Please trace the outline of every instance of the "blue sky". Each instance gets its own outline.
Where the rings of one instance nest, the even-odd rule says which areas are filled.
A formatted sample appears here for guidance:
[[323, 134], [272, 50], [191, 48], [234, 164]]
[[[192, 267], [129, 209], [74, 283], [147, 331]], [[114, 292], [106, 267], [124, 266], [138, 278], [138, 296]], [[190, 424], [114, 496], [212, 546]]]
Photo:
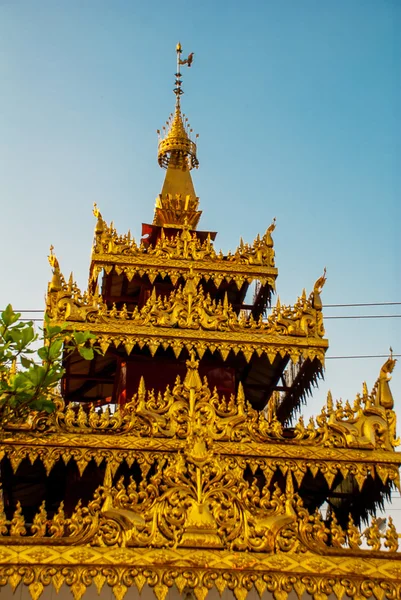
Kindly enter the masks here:
[[[200, 169], [193, 176], [203, 211], [200, 228], [219, 231], [216, 244], [225, 251], [236, 248], [240, 237], [250, 242], [276, 218], [275, 245], [279, 271], [278, 292], [283, 303], [293, 303], [305, 287], [308, 293], [326, 265], [328, 278], [322, 299], [328, 304], [339, 303], [400, 301], [401, 89], [401, 4], [396, 0], [319, 0], [187, 2], [76, 0], [0, 0], [0, 193], [3, 253], [0, 304], [11, 302], [17, 308], [41, 308], [50, 272], [46, 257], [52, 242], [66, 276], [72, 270], [81, 287], [86, 285], [94, 220], [91, 211], [95, 200], [107, 221], [113, 220], [121, 233], [129, 229], [139, 238], [141, 223], [152, 220], [154, 200], [161, 189], [164, 173], [156, 164], [157, 132], [175, 105], [172, 93], [176, 42], [180, 40], [185, 52], [195, 51], [194, 67], [185, 70], [183, 108], [199, 138]], [[327, 320], [326, 327], [331, 344], [329, 355], [386, 354], [390, 345], [401, 354], [401, 319]], [[336, 397], [353, 398], [365, 379], [370, 387], [376, 379], [382, 359], [327, 361], [326, 380], [306, 410], [318, 412], [329, 387]], [[400, 314], [400, 307], [370, 309], [326, 309], [325, 314]], [[393, 391], [401, 413], [401, 366], [393, 376]]]

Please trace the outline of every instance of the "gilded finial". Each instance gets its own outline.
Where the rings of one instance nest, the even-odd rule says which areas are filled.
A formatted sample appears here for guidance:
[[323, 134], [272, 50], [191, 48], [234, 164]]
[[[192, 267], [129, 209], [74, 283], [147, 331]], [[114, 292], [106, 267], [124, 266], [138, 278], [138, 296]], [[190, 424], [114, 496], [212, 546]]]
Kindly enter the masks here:
[[180, 228], [188, 225], [189, 229], [195, 230], [202, 212], [198, 210], [199, 200], [196, 195], [190, 172], [194, 168], [198, 168], [197, 149], [196, 144], [192, 138], [192, 130], [185, 115], [181, 113], [180, 97], [183, 93], [180, 66], [184, 65], [191, 66], [193, 59], [193, 52], [185, 60], [181, 59], [182, 49], [179, 42], [176, 47], [177, 59], [177, 67], [175, 75], [175, 83], [174, 92], [176, 96], [175, 112], [171, 114], [163, 129], [158, 131], [159, 138], [158, 151], [158, 164], [167, 171], [161, 194], [156, 200], [155, 215], [153, 224], [158, 226]]
[[48, 256], [48, 260], [50, 265], [52, 269], [52, 279], [49, 284], [48, 291], [51, 292], [57, 292], [61, 290], [62, 286], [60, 274], [60, 267], [57, 258], [53, 252], [55, 246], [51, 245], [50, 248], [50, 253]]
[[[175, 75], [175, 86], [173, 90], [176, 97], [176, 102], [175, 111], [167, 122], [168, 130], [165, 136], [160, 140], [158, 150], [158, 162], [161, 167], [166, 168], [170, 165], [185, 170], [190, 170], [199, 165], [196, 154], [196, 145], [190, 138], [191, 129], [185, 116], [181, 114], [180, 97], [183, 93], [180, 66], [185, 64], [189, 67], [192, 65], [194, 53], [190, 53], [186, 59], [181, 59], [182, 50], [180, 42], [176, 45], [177, 61], [177, 69]], [[160, 136], [160, 130], [158, 132]]]
[[274, 217], [272, 222], [270, 226], [267, 229], [264, 236], [264, 240], [267, 246], [272, 248], [273, 246], [272, 233], [275, 229], [276, 225], [276, 218]]
[[98, 207], [96, 202], [94, 202], [93, 205], [93, 215], [98, 219], [102, 219], [102, 215]]
[[93, 214], [97, 219], [97, 220], [95, 228], [95, 234], [98, 235], [102, 234], [104, 230], [104, 224], [103, 220], [102, 215], [99, 210], [97, 205], [94, 201], [93, 208]]
[[314, 289], [314, 293], [316, 294], [320, 294], [323, 288], [327, 278], [326, 275], [326, 267], [324, 267], [323, 275], [315, 282]]
[[312, 304], [314, 308], [318, 310], [322, 310], [323, 307], [320, 295], [326, 281], [326, 268], [325, 266], [323, 273], [323, 275], [315, 282], [312, 294]]
[[381, 368], [378, 379], [374, 387], [375, 397], [375, 404], [390, 410], [394, 408], [394, 402], [391, 390], [389, 384], [393, 370], [397, 361], [393, 357], [392, 349], [390, 347], [390, 355]]
[[181, 60], [182, 48], [179, 41], [176, 47], [177, 59], [177, 71], [175, 75], [176, 79], [175, 80], [175, 85], [174, 92], [177, 98], [177, 102], [179, 103], [179, 99], [180, 95], [184, 93], [181, 87], [182, 82], [181, 77], [180, 66], [185, 65], [191, 67], [193, 61], [194, 53], [190, 53], [186, 59]]
[[53, 254], [54, 248], [54, 247], [52, 244], [50, 247], [50, 253], [48, 257], [48, 260], [50, 265], [54, 270], [59, 269], [59, 264], [57, 259], [54, 253]]

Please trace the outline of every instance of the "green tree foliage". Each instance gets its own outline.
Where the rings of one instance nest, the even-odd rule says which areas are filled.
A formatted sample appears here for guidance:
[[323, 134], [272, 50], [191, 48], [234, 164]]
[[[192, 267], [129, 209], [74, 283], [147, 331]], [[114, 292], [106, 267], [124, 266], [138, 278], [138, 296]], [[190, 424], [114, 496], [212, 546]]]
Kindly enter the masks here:
[[20, 314], [13, 311], [12, 306], [8, 305], [6, 309], [0, 314], [0, 428], [12, 419], [25, 417], [30, 410], [53, 412], [55, 406], [52, 399], [57, 395], [57, 387], [65, 371], [62, 365], [62, 359], [64, 354], [77, 350], [84, 359], [89, 360], [93, 359], [95, 351], [90, 342], [96, 337], [89, 332], [67, 332], [65, 325], [57, 326], [51, 325], [49, 319], [45, 317], [44, 326], [40, 335], [35, 333], [32, 321], [24, 322], [20, 320]]

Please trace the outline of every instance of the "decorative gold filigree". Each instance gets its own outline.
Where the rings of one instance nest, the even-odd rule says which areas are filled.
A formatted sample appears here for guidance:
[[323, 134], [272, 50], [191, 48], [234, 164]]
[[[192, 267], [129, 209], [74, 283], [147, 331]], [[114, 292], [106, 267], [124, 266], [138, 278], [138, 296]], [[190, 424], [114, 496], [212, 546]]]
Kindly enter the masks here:
[[114, 305], [109, 311], [99, 295], [97, 286], [94, 292], [81, 293], [71, 278], [59, 292], [48, 294], [46, 312], [54, 322], [61, 321], [71, 323], [75, 330], [86, 329], [88, 323], [104, 353], [112, 342], [117, 346], [123, 344], [129, 355], [136, 343], [140, 346], [147, 345], [153, 356], [160, 346], [171, 347], [177, 358], [184, 347], [195, 349], [201, 359], [206, 349], [218, 350], [225, 360], [232, 349], [236, 353], [241, 352], [248, 362], [254, 354], [265, 355], [273, 362], [278, 353], [288, 354], [295, 363], [301, 358], [312, 360], [316, 358], [323, 364], [327, 341], [323, 339], [322, 310], [314, 308], [314, 293], [307, 299], [304, 293], [293, 308], [278, 306], [266, 321], [261, 318], [256, 322], [252, 316], [246, 317], [243, 312], [238, 317], [226, 299], [217, 303], [208, 296], [204, 296], [202, 289], [197, 287], [197, 279], [193, 273], [187, 280], [184, 289], [178, 288], [166, 299], [152, 295], [144, 306], [129, 313], [125, 305], [120, 311]]
[[16, 509], [14, 513], [13, 519], [11, 520], [10, 527], [10, 536], [22, 536], [26, 534], [25, 522], [20, 501], [17, 501]]
[[343, 530], [339, 525], [334, 512], [331, 517], [330, 530], [331, 540], [333, 547], [341, 547], [345, 545], [346, 539], [346, 534]]
[[[20, 584], [28, 587], [33, 600], [38, 600], [45, 587], [52, 586], [58, 593], [64, 585], [69, 588], [74, 600], [80, 600], [91, 585], [100, 594], [103, 588], [107, 587], [117, 600], [122, 600], [129, 589], [134, 588], [140, 593], [146, 584], [153, 591], [157, 600], [164, 600], [174, 585], [180, 593], [192, 592], [197, 600], [206, 600], [208, 592], [212, 589], [221, 594], [228, 588], [237, 599], [245, 600], [249, 592], [267, 593], [276, 600], [286, 600], [294, 595], [320, 600], [326, 600], [330, 597], [359, 599], [373, 597], [395, 600], [401, 596], [401, 572], [399, 560], [371, 559], [366, 565], [359, 559], [344, 561], [342, 557], [318, 557], [308, 554], [296, 560], [286, 560], [281, 556], [279, 564], [274, 556], [251, 559], [244, 556], [242, 562], [238, 553], [225, 553], [214, 550], [202, 552], [197, 560], [193, 549], [171, 549], [161, 552], [127, 549], [123, 551], [112, 552], [107, 548], [95, 550], [89, 549], [72, 553], [61, 548], [51, 548], [44, 550], [37, 548], [23, 555], [23, 563], [19, 562], [22, 554], [14, 549], [10, 552], [8, 564], [0, 567], [0, 585], [10, 585], [13, 590]], [[53, 560], [43, 565], [43, 558]]]
[[[177, 47], [176, 110], [159, 144], [159, 164], [168, 169], [163, 190], [156, 202], [153, 243], [145, 239], [138, 245], [129, 233], [119, 237], [112, 223], [107, 225], [95, 204], [96, 224], [88, 291], [81, 293], [71, 275], [67, 283], [51, 246], [49, 260], [53, 273], [48, 289], [46, 310], [53, 322], [68, 322], [76, 331], [92, 329], [103, 351], [122, 345], [129, 356], [135, 345], [147, 347], [153, 357], [159, 348], [172, 348], [177, 358], [184, 347], [190, 356], [186, 377], [162, 394], [147, 390], [143, 378], [135, 395], [127, 404], [99, 412], [91, 404], [68, 405], [56, 398], [56, 410], [50, 415], [31, 413], [24, 422], [9, 422], [2, 432], [0, 457], [6, 456], [14, 475], [24, 459], [41, 462], [48, 476], [59, 461], [74, 462], [81, 477], [91, 460], [106, 469], [103, 483], [86, 505], [80, 500], [73, 511], [62, 502], [56, 510], [42, 502], [33, 518], [24, 519], [24, 508], [19, 501], [11, 518], [6, 516], [0, 489], [0, 585], [28, 586], [33, 600], [38, 600], [46, 586], [69, 586], [75, 600], [81, 600], [87, 588], [108, 586], [118, 600], [135, 585], [140, 593], [146, 583], [160, 600], [164, 600], [174, 584], [180, 594], [193, 592], [197, 600], [203, 600], [214, 586], [221, 596], [226, 588], [239, 600], [244, 600], [250, 589], [283, 600], [291, 594], [325, 600], [329, 597], [395, 599], [401, 597], [401, 555], [397, 552], [399, 535], [390, 517], [384, 534], [375, 518], [364, 532], [368, 548], [362, 546], [360, 531], [351, 515], [347, 526], [336, 516], [334, 503], [324, 519], [319, 509], [309, 508], [307, 477], [327, 484], [326, 499], [343, 482], [360, 494], [368, 477], [376, 480], [379, 495], [400, 484], [395, 415], [388, 380], [396, 362], [390, 355], [370, 395], [365, 385], [352, 406], [349, 402], [334, 404], [330, 393], [321, 413], [306, 424], [302, 416], [292, 428], [280, 421], [281, 393], [273, 392], [264, 415], [250, 406], [240, 381], [235, 395], [221, 397], [200, 379], [195, 351], [201, 360], [206, 350], [219, 352], [225, 362], [230, 353], [242, 353], [248, 362], [255, 356], [267, 356], [271, 365], [279, 356], [302, 368], [307, 360], [321, 364], [307, 376], [309, 383], [323, 363], [327, 344], [324, 335], [321, 294], [327, 272], [317, 280], [308, 298], [305, 291], [293, 306], [282, 306], [279, 300], [268, 318], [255, 321], [247, 311], [236, 312], [228, 300], [232, 288], [220, 303], [204, 294], [202, 285], [211, 280], [218, 290], [234, 283], [242, 298], [249, 283], [257, 279], [265, 288], [260, 293], [263, 302], [269, 298], [277, 277], [272, 236], [276, 221], [250, 245], [242, 241], [234, 253], [215, 252], [211, 236], [194, 232], [201, 214], [189, 171], [198, 165], [196, 147], [181, 113], [180, 43]], [[157, 297], [155, 289], [146, 304], [132, 312], [124, 303], [106, 306], [99, 292], [98, 279], [101, 270], [131, 279], [137, 276], [153, 284], [157, 276], [175, 287], [169, 298]], [[117, 469], [134, 466], [131, 477], [118, 477]]]
[[370, 526], [366, 529], [364, 533], [366, 540], [367, 545], [371, 547], [373, 551], [379, 551], [381, 547], [381, 541], [382, 535], [379, 528], [378, 519], [373, 518]]
[[[2, 549], [19, 548], [18, 558], [28, 547], [35, 558], [54, 551], [56, 541], [60, 548], [77, 547], [77, 552], [68, 555], [70, 562], [76, 554], [76, 567], [70, 565], [76, 582], [87, 556], [107, 548], [109, 557], [113, 551], [120, 552], [118, 562], [120, 574], [131, 567], [135, 549], [157, 548], [163, 553], [158, 568], [158, 573], [165, 573], [173, 552], [190, 550], [193, 560], [201, 560], [200, 550], [208, 552], [231, 552], [232, 567], [225, 565], [224, 578], [244, 570], [244, 558], [250, 566], [262, 556], [264, 561], [258, 571], [257, 589], [263, 589], [264, 582], [278, 592], [282, 581], [285, 559], [296, 565], [297, 576], [292, 579], [294, 590], [321, 594], [323, 589], [330, 594], [336, 577], [333, 565], [339, 554], [349, 562], [358, 556], [359, 565], [373, 553], [384, 569], [393, 568], [397, 572], [397, 562], [383, 557], [398, 556], [398, 535], [391, 520], [385, 535], [384, 550], [381, 546], [381, 535], [376, 521], [364, 532], [370, 549], [361, 549], [361, 535], [351, 518], [344, 532], [333, 517], [329, 529], [318, 511], [310, 515], [293, 489], [293, 481], [309, 469], [315, 474], [318, 470], [332, 482], [337, 469], [345, 476], [365, 477], [367, 453], [356, 455], [354, 450], [348, 450], [350, 462], [341, 464], [340, 449], [325, 463], [321, 461], [242, 458], [235, 454], [246, 439], [253, 449], [244, 450], [246, 458], [263, 448], [267, 457], [279, 443], [283, 452], [293, 444], [294, 451], [298, 451], [300, 431], [309, 431], [303, 439], [311, 440], [312, 424], [297, 429], [292, 442], [283, 428], [276, 425], [277, 397], [264, 419], [249, 406], [240, 387], [236, 397], [226, 400], [211, 392], [199, 376], [197, 363], [192, 356], [185, 379], [162, 396], [146, 391], [143, 380], [131, 403], [121, 410], [104, 416], [86, 413], [82, 406], [76, 414], [69, 406], [65, 412], [60, 402], [55, 415], [47, 417], [58, 423], [57, 448], [51, 448], [51, 438], [43, 437], [42, 446], [35, 446], [33, 437], [24, 450], [33, 463], [38, 456], [50, 467], [61, 457], [75, 459], [80, 467], [96, 455], [96, 462], [102, 456], [108, 460], [104, 482], [87, 506], [78, 505], [71, 515], [66, 515], [62, 504], [49, 522], [43, 503], [28, 530], [19, 506], [12, 521], [3, 523], [0, 554]], [[135, 454], [141, 466], [141, 479], [131, 479], [126, 485], [121, 478], [113, 484], [112, 476], [121, 460], [133, 460]], [[344, 589], [349, 596], [358, 598], [361, 591], [361, 568], [352, 563], [347, 572], [348, 582], [343, 589], [344, 569], [335, 591]], [[115, 434], [125, 423], [126, 414], [137, 424], [126, 436], [128, 452], [114, 449], [118, 444]], [[23, 455], [18, 458], [9, 453], [11, 441], [17, 452], [25, 433], [16, 431], [16, 437], [3, 440], [2, 446], [15, 470]], [[79, 448], [76, 443], [59, 432], [64, 430], [81, 433], [87, 445], [91, 433], [98, 447]], [[341, 421], [352, 418], [349, 407], [339, 404], [335, 410], [330, 396], [327, 411]], [[162, 443], [153, 451], [133, 453], [132, 435], [137, 435], [144, 448], [160, 436]], [[326, 564], [332, 577], [314, 589], [312, 582], [314, 568], [319, 574]], [[397, 476], [397, 465], [377, 465], [379, 477], [385, 482], [393, 469], [392, 479]], [[285, 489], [269, 483], [277, 468], [287, 475]], [[249, 464], [253, 473], [260, 468], [265, 482], [244, 476]], [[92, 580], [87, 578], [86, 583], [70, 589], [78, 599]], [[280, 554], [280, 565], [268, 567], [267, 557]], [[374, 581], [367, 572], [363, 580], [370, 582], [371, 589], [379, 582], [376, 569]], [[98, 434], [112, 432], [110, 440], [114, 450], [107, 450], [107, 438]], [[9, 560], [6, 581], [14, 582], [12, 566]], [[53, 570], [59, 586], [64, 571], [57, 567]], [[390, 578], [386, 578], [387, 589], [396, 590]], [[125, 578], [121, 584], [128, 588], [135, 582]], [[317, 427], [329, 427], [328, 415]], [[221, 453], [223, 442], [233, 455]], [[181, 441], [179, 446], [168, 446], [175, 438]], [[363, 413], [362, 399], [354, 407]], [[369, 472], [374, 473], [375, 463], [369, 463]], [[303, 453], [310, 451], [311, 446], [305, 445]], [[369, 394], [365, 402], [371, 410]], [[193, 590], [199, 590], [199, 579]]]
[[362, 543], [360, 530], [356, 526], [353, 520], [351, 515], [349, 518], [347, 532], [347, 537], [349, 545], [351, 549], [358, 550]]
[[45, 537], [47, 528], [47, 513], [45, 507], [45, 501], [43, 501], [41, 505], [37, 514], [35, 515], [31, 529], [31, 534], [32, 532], [33, 537]]
[[[48, 438], [43, 446], [37, 448], [40, 457], [49, 468], [62, 456], [65, 460], [74, 457], [81, 471], [93, 456], [104, 456], [108, 462], [104, 482], [87, 506], [78, 505], [71, 515], [67, 516], [62, 503], [50, 522], [43, 503], [28, 532], [19, 504], [11, 522], [5, 522], [1, 544], [25, 544], [25, 540], [32, 537], [37, 545], [52, 545], [56, 539], [60, 544], [79, 546], [89, 544], [93, 547], [146, 547], [169, 548], [190, 547], [256, 551], [266, 553], [286, 553], [293, 556], [307, 552], [328, 555], [335, 551], [351, 557], [357, 548], [363, 554], [381, 551], [381, 535], [376, 519], [364, 533], [370, 550], [360, 550], [360, 535], [351, 518], [346, 532], [342, 530], [333, 514], [328, 529], [318, 510], [312, 515], [304, 508], [298, 495], [294, 492], [293, 481], [299, 481], [296, 462], [288, 460], [243, 458], [235, 454], [238, 440], [252, 442], [252, 437], [271, 436], [270, 442], [279, 441], [283, 448], [288, 447], [289, 439], [283, 428], [277, 430], [274, 403], [264, 422], [246, 401], [241, 386], [236, 397], [227, 401], [211, 391], [199, 377], [198, 362], [192, 356], [184, 382], [178, 381], [172, 391], [167, 390], [164, 396], [146, 392], [143, 380], [134, 399], [126, 407], [126, 415], [135, 415], [135, 427], [132, 431], [146, 448], [150, 439], [162, 438], [163, 443], [156, 451], [136, 453], [142, 474], [140, 480], [132, 478], [126, 486], [121, 478], [113, 485], [112, 476], [121, 460], [134, 460], [131, 438], [129, 455], [117, 450], [107, 454], [107, 443], [100, 443], [99, 449], [79, 448], [56, 433], [60, 447], [52, 450]], [[87, 444], [89, 432], [95, 434], [95, 440], [100, 441], [98, 434], [109, 427], [112, 433], [125, 421], [122, 414], [116, 418], [107, 412], [106, 417], [87, 415], [82, 406], [76, 415], [69, 406], [62, 421], [63, 410], [60, 405], [53, 417], [59, 428], [83, 433]], [[338, 469], [345, 478], [349, 476], [365, 478], [368, 471], [365, 463], [334, 463], [334, 471], [329, 468], [330, 463], [304, 461], [301, 471], [302, 477], [308, 467], [314, 475], [319, 471], [332, 482]], [[393, 480], [398, 476], [396, 465], [369, 465], [370, 474], [376, 469], [384, 484], [393, 469]], [[391, 522], [386, 535], [385, 547], [391, 554], [397, 551], [397, 534]], [[286, 477], [286, 487], [271, 486], [271, 478], [278, 467]], [[15, 460], [4, 440], [3, 445], [14, 471], [22, 459]], [[263, 477], [249, 479], [244, 475], [249, 464], [254, 474], [259, 468]], [[24, 448], [33, 463], [36, 458], [35, 447], [31, 445]], [[166, 443], [175, 438], [182, 441], [173, 453]], [[234, 455], [221, 453], [223, 440]], [[339, 417], [344, 417], [344, 408], [338, 404]], [[255, 454], [257, 443], [247, 454]], [[328, 410], [334, 410], [330, 398]], [[14, 442], [21, 443], [21, 433]], [[264, 451], [269, 455], [270, 449], [268, 445]], [[116, 446], [114, 437], [109, 440]]]
[[388, 519], [388, 524], [387, 529], [385, 535], [385, 539], [384, 546], [391, 552], [397, 552], [399, 545], [399, 535], [395, 527], [391, 515]]
[[[154, 245], [142, 243], [138, 246], [130, 232], [125, 235], [119, 235], [112, 224], [107, 225], [96, 208], [97, 223], [95, 230], [95, 242], [92, 256], [92, 260], [97, 260], [97, 255], [107, 255], [137, 258], [144, 256], [151, 258], [161, 258], [166, 261], [185, 260], [195, 261], [192, 268], [196, 269], [196, 262], [203, 261], [223, 265], [228, 262], [228, 266], [239, 265], [261, 266], [275, 268], [272, 234], [275, 227], [275, 219], [263, 236], [258, 235], [252, 244], [244, 243], [241, 238], [240, 244], [234, 253], [230, 252], [226, 255], [215, 251], [210, 235], [202, 242], [187, 222], [182, 225], [182, 231], [178, 232], [174, 237], [166, 236], [162, 228], [161, 236]], [[131, 264], [135, 264], [132, 259]], [[168, 265], [164, 264], [164, 269]]]
[[[360, 540], [355, 538], [355, 526], [351, 523], [346, 533], [340, 528], [334, 516], [328, 529], [318, 510], [312, 515], [304, 508], [301, 499], [294, 491], [292, 474], [288, 470], [284, 491], [276, 483], [271, 491], [267, 483], [261, 490], [256, 479], [248, 481], [244, 478], [244, 469], [238, 461], [215, 455], [207, 439], [197, 430], [189, 436], [183, 453], [154, 456], [152, 471], [143, 468], [140, 482], [132, 478], [126, 487], [122, 477], [112, 486], [111, 467], [107, 467], [103, 485], [98, 488], [87, 507], [78, 504], [70, 517], [65, 516], [63, 501], [50, 522], [46, 520], [45, 504], [41, 507], [28, 533], [20, 503], [10, 524], [9, 534], [0, 538], [0, 544], [25, 544], [28, 537], [34, 537], [37, 545], [53, 545], [55, 538], [59, 544], [76, 546], [89, 543], [93, 547], [142, 547], [171, 548], [190, 547], [256, 551], [267, 553], [277, 552], [294, 553], [317, 552], [329, 555], [332, 549], [352, 556], [354, 548], [359, 546]], [[373, 518], [371, 526], [364, 531], [367, 542], [374, 552], [380, 551], [381, 537], [377, 521]], [[391, 522], [384, 545], [391, 553], [396, 551], [397, 532]], [[362, 555], [369, 554], [370, 550], [361, 550]]]
[[[302, 416], [294, 427], [284, 428], [276, 417], [277, 395], [273, 395], [269, 403], [267, 412], [258, 413], [246, 399], [241, 382], [236, 396], [221, 397], [209, 388], [206, 377], [202, 383], [198, 371], [199, 362], [192, 357], [187, 363], [187, 374], [182, 383], [178, 376], [174, 387], [156, 395], [153, 390], [146, 390], [145, 383], [141, 378], [138, 390], [130, 402], [122, 406], [118, 405], [112, 414], [108, 407], [99, 414], [91, 404], [85, 409], [81, 403], [77, 411], [71, 403], [65, 407], [61, 398], [57, 404], [56, 411], [49, 415], [29, 419], [21, 425], [22, 429], [33, 431], [61, 431], [79, 434], [129, 434], [140, 439], [147, 438], [172, 440], [176, 438], [184, 441], [198, 427], [207, 432], [209, 438], [216, 442], [239, 442], [249, 444], [283, 444], [287, 446], [319, 446], [327, 448], [343, 448], [378, 449], [386, 451], [393, 451], [390, 426], [387, 420], [388, 411], [380, 406], [372, 407], [367, 398], [364, 409], [358, 396], [355, 411], [345, 412], [341, 404], [334, 410], [330, 392], [327, 404], [314, 422], [313, 417], [306, 428]], [[330, 485], [338, 472], [335, 467], [323, 471]], [[355, 475], [357, 482], [363, 485], [367, 473], [356, 468]], [[8, 425], [10, 430], [18, 428], [18, 423]], [[382, 479], [386, 476], [381, 472]]]

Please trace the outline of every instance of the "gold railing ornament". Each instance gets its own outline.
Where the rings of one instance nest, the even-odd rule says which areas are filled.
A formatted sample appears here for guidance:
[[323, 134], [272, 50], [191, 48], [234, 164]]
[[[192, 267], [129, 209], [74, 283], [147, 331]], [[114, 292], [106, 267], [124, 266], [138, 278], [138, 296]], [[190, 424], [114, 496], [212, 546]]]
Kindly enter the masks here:
[[387, 520], [388, 526], [387, 524], [387, 529], [385, 533], [385, 537], [384, 546], [391, 552], [397, 552], [399, 547], [399, 541], [400, 535], [397, 531], [394, 525], [391, 515]]
[[15, 512], [10, 524], [10, 536], [18, 537], [26, 534], [25, 522], [24, 517], [22, 513], [22, 507], [20, 501], [17, 501]]
[[353, 519], [351, 515], [350, 515], [348, 523], [347, 532], [347, 538], [350, 549], [358, 550], [362, 543], [361, 534], [360, 530], [356, 527]]

